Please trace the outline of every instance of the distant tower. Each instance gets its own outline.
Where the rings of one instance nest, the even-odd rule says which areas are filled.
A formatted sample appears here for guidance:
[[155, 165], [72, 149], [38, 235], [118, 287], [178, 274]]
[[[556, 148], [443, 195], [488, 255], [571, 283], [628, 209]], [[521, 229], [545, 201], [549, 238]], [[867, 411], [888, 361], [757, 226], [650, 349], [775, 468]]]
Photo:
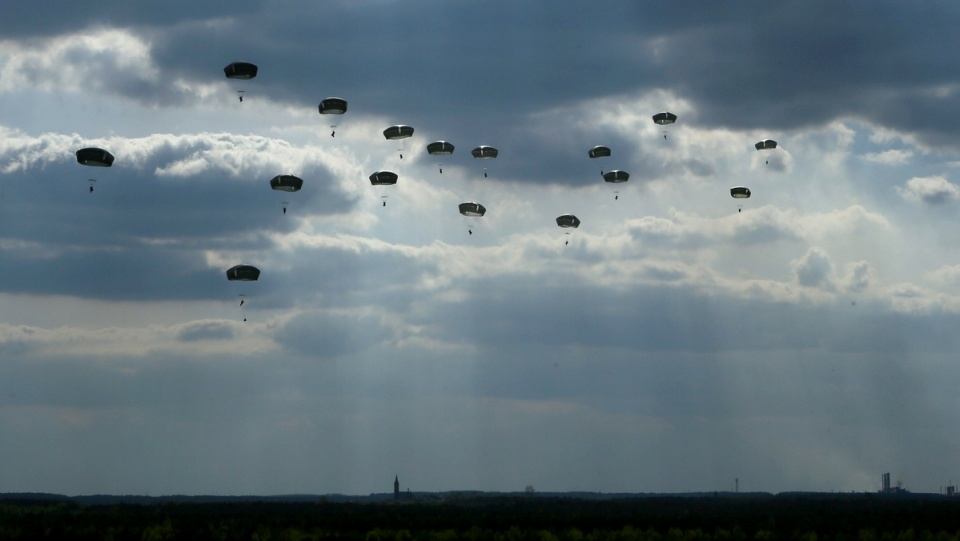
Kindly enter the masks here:
[[400, 486], [398, 478], [398, 476], [395, 476], [394, 487], [394, 499], [399, 501], [400, 497]]
[[882, 487], [881, 492], [886, 493], [891, 492], [890, 479], [890, 473], [884, 473], [882, 476]]

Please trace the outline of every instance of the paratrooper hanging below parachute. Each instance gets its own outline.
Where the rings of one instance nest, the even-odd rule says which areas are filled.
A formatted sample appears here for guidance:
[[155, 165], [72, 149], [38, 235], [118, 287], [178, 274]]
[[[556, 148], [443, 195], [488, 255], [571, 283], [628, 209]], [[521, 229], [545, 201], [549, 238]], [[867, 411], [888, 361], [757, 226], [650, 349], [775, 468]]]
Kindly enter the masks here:
[[[384, 137], [388, 140], [399, 140], [411, 137], [414, 132], [414, 128], [406, 125], [395, 125], [387, 128], [383, 131]], [[403, 159], [403, 146], [398, 151], [400, 159]]]
[[[498, 149], [484, 144], [473, 149], [471, 153], [475, 159], [493, 159], [498, 157]], [[484, 167], [484, 178], [488, 178], [487, 170]]]
[[[755, 148], [759, 151], [764, 150], [772, 150], [777, 148], [777, 142], [773, 140], [769, 139], [765, 139], [760, 141], [755, 144]], [[769, 158], [765, 159], [765, 164], [769, 164]]]
[[[321, 101], [318, 107], [320, 114], [324, 115], [328, 114], [335, 115], [343, 115], [347, 110], [348, 105], [346, 101], [341, 98], [331, 97]], [[334, 124], [330, 126], [331, 128], [331, 137], [335, 137], [335, 130], [337, 125]]]
[[[431, 155], [438, 155], [443, 156], [452, 154], [455, 148], [452, 144], [446, 141], [437, 141], [427, 145], [427, 152]], [[439, 166], [439, 171], [442, 175], [442, 162]]]
[[[258, 67], [252, 63], [246, 62], [234, 62], [224, 67], [224, 71], [226, 77], [230, 79], [243, 80], [249, 80], [255, 78], [258, 72]], [[238, 90], [238, 97], [240, 102], [242, 103], [244, 90]]]
[[[750, 189], [742, 186], [738, 186], [730, 188], [730, 193], [733, 198], [738, 199], [746, 199], [751, 197], [751, 193]], [[742, 205], [738, 205], [738, 213], [742, 211]]]
[[[377, 186], [388, 186], [395, 185], [398, 179], [398, 175], [390, 171], [378, 171], [370, 175], [369, 179], [372, 185]], [[386, 207], [386, 195], [381, 195], [382, 202], [382, 206]]]
[[[615, 184], [627, 182], [630, 176], [627, 172], [619, 170], [613, 170], [603, 174], [603, 177], [606, 182]], [[615, 200], [618, 200], [619, 197], [618, 192], [615, 192]]]
[[[665, 111], [660, 113], [653, 115], [653, 120], [657, 125], [664, 126], [669, 124], [673, 124], [678, 118], [675, 114]], [[667, 135], [667, 130], [663, 129], [663, 136], [666, 141]]]

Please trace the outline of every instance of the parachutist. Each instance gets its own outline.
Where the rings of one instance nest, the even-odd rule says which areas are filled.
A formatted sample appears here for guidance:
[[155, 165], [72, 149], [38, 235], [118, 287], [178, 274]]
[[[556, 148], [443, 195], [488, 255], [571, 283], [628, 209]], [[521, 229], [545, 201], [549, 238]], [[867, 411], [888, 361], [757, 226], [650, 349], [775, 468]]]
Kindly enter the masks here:
[[565, 245], [568, 245], [569, 243], [569, 241], [565, 241]]
[[331, 137], [335, 137], [335, 131], [332, 131], [331, 133]]
[[243, 96], [241, 96], [243, 95], [239, 96], [239, 100], [242, 104], [243, 100]]
[[468, 232], [471, 236], [472, 234], [472, 230], [468, 230]]
[[240, 304], [241, 308], [242, 307], [245, 301], [246, 300], [241, 299]]
[[285, 215], [287, 211], [287, 208], [283, 208], [283, 214]]
[[384, 208], [386, 205], [386, 201], [384, 201], [382, 205]]
[[439, 171], [441, 175], [442, 173], [442, 168], [439, 168]]
[[617, 196], [619, 195], [615, 196], [615, 200], [618, 200], [619, 196]]
[[401, 153], [400, 155], [400, 159], [403, 159], [403, 155]]
[[93, 193], [94, 189], [93, 186], [90, 186], [89, 188], [89, 192], [92, 193]]
[[665, 133], [664, 136], [663, 136], [665, 140], [667, 139], [667, 135]]
[[484, 172], [484, 178], [488, 178], [488, 176], [486, 172]]
[[243, 322], [246, 322], [248, 320], [245, 318], [244, 317]]

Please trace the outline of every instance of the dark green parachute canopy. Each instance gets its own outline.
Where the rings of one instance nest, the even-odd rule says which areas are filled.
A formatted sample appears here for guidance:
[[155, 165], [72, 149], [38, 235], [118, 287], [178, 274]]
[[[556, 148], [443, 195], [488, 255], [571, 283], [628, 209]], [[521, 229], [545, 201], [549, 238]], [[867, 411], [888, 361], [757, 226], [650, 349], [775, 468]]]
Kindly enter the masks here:
[[590, 158], [609, 157], [612, 153], [610, 148], [602, 145], [598, 145], [589, 150], [588, 154]]
[[453, 153], [455, 147], [451, 143], [444, 141], [437, 141], [427, 145], [427, 150], [429, 154], [434, 155], [448, 155]]
[[474, 158], [485, 159], [496, 158], [498, 155], [498, 149], [486, 145], [482, 145], [473, 149], [471, 152]]
[[92, 147], [80, 149], [76, 153], [76, 158], [79, 164], [90, 166], [105, 167], [111, 167], [115, 159], [111, 153], [103, 149]]
[[347, 101], [340, 98], [330, 97], [321, 101], [318, 107], [320, 114], [333, 114], [337, 115], [344, 114], [347, 110]]
[[382, 132], [387, 140], [396, 140], [411, 137], [414, 132], [414, 128], [406, 125], [395, 125], [387, 128]]
[[556, 224], [562, 228], [578, 228], [581, 222], [575, 215], [570, 214], [566, 214], [560, 216], [556, 218]]
[[744, 198], [748, 198], [751, 196], [751, 192], [747, 187], [737, 186], [739, 187], [734, 187], [730, 189], [731, 197], [739, 199]]
[[757, 150], [772, 149], [777, 148], [777, 142], [769, 139], [765, 139], [756, 143], [755, 146]]
[[398, 178], [398, 174], [388, 171], [378, 171], [370, 175], [369, 179], [372, 185], [396, 185]]
[[653, 115], [653, 120], [656, 124], [660, 125], [673, 124], [677, 119], [677, 115], [669, 112], [662, 112], [657, 114]]
[[270, 180], [270, 185], [273, 190], [276, 190], [290, 192], [295, 192], [301, 190], [304, 181], [298, 177], [291, 175], [278, 175]]
[[251, 265], [240, 264], [230, 268], [225, 272], [229, 281], [257, 281], [261, 271], [257, 268]]
[[620, 183], [628, 181], [630, 175], [627, 172], [619, 170], [614, 170], [603, 174], [603, 177], [606, 182], [615, 183]]
[[459, 205], [459, 211], [462, 215], [470, 217], [481, 217], [485, 215], [486, 210], [484, 206], [478, 203], [474, 202], [464, 202]]
[[227, 78], [234, 79], [251, 79], [257, 77], [258, 68], [256, 65], [246, 62], [235, 62], [228, 65], [224, 68], [224, 72]]

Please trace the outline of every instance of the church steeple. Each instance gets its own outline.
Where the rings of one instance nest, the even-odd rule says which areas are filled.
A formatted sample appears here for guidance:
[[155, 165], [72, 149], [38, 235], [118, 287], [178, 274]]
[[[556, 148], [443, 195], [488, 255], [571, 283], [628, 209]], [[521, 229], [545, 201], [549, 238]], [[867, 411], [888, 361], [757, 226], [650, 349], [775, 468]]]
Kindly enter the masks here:
[[398, 476], [395, 476], [394, 487], [394, 499], [399, 500], [400, 498], [400, 486], [398, 478]]

